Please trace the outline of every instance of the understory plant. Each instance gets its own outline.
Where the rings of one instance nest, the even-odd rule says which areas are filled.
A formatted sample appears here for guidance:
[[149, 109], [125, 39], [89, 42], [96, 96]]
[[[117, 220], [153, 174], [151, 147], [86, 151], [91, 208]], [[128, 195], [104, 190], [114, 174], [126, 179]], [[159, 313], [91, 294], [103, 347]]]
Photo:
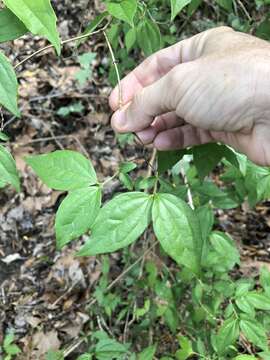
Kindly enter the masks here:
[[[251, 207], [270, 197], [270, 169], [254, 165], [244, 156], [221, 144], [208, 144], [180, 151], [160, 152], [152, 163], [146, 158], [143, 166], [148, 167], [149, 176], [137, 177], [137, 161], [120, 163], [113, 177], [105, 180], [98, 178], [90, 159], [79, 153], [71, 150], [58, 150], [52, 153], [36, 155], [27, 158], [26, 162], [49, 188], [66, 192], [66, 196], [58, 208], [55, 221], [56, 243], [59, 250], [84, 234], [86, 239], [76, 256], [91, 256], [119, 251], [139, 240], [145, 232], [154, 234], [156, 239], [151, 246], [160, 246], [161, 253], [174, 261], [178, 270], [172, 278], [167, 270], [160, 276], [155, 264], [147, 261], [144, 268], [146, 280], [137, 284], [151, 293], [142, 306], [134, 312], [135, 319], [142, 332], [151, 322], [161, 319], [175, 337], [178, 347], [175, 352], [160, 355], [163, 360], [196, 358], [201, 359], [270, 359], [268, 340], [270, 332], [270, 272], [262, 267], [258, 283], [251, 278], [238, 278], [234, 275], [240, 264], [239, 251], [229, 234], [216, 230], [218, 220], [215, 215], [217, 209], [234, 209], [247, 202]], [[173, 43], [181, 36], [177, 29], [180, 17], [184, 18], [187, 24], [205, 9], [214, 12], [218, 22], [213, 23], [196, 23], [196, 30], [223, 23], [228, 24], [241, 31], [254, 30], [259, 37], [267, 38], [270, 34], [268, 17], [259, 22], [252, 21], [252, 13], [262, 11], [269, 1], [258, 0], [246, 7], [242, 1], [217, 0], [211, 5], [201, 0], [166, 0], [148, 1], [134, 0], [104, 1], [105, 10], [86, 27], [82, 35], [61, 42], [56, 26], [56, 16], [49, 0], [3, 0], [0, 15], [0, 42], [15, 40], [28, 32], [45, 37], [60, 57], [62, 46], [71, 41], [78, 47], [91, 35], [103, 34], [112, 60], [108, 78], [114, 84], [118, 83], [123, 73], [134, 66], [136, 53], [141, 52], [147, 56], [165, 46]], [[91, 335], [89, 351], [78, 359], [154, 359], [158, 351], [158, 342], [147, 347], [139, 355], [133, 352], [131, 344], [122, 344], [101, 331]], [[15, 74], [25, 62], [32, 60], [42, 49], [13, 66], [4, 54], [0, 51], [0, 105], [16, 116], [20, 116], [17, 100], [18, 82]], [[0, 154], [0, 187], [10, 185], [20, 192], [19, 175], [13, 158], [8, 149], [9, 139], [5, 132], [4, 114], [1, 109]], [[94, 54], [82, 55], [78, 58], [82, 68], [76, 79], [82, 84], [89, 78]], [[108, 201], [102, 202], [104, 188], [116, 177], [122, 185], [121, 191]], [[113, 297], [106, 302], [106, 296], [95, 291], [99, 303], [111, 317]], [[82, 106], [72, 106], [61, 109], [58, 116], [66, 116], [71, 112], [82, 112]], [[209, 175], [214, 169], [218, 170], [221, 185], [217, 185]], [[61, 359], [65, 355], [51, 352], [47, 355], [47, 359]]]

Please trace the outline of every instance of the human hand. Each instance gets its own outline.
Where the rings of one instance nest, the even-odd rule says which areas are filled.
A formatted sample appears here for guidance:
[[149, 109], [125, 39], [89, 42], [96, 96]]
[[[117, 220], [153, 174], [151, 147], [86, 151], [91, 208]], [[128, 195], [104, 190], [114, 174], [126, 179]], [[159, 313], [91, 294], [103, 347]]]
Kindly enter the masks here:
[[151, 56], [123, 79], [121, 83], [124, 106], [119, 110], [118, 88], [115, 88], [110, 97], [110, 106], [115, 112], [112, 118], [112, 127], [119, 133], [136, 132], [144, 144], [152, 143], [159, 150], [167, 150], [178, 149], [211, 142], [222, 142], [245, 154], [257, 164], [270, 167], [270, 46], [267, 42], [252, 36], [234, 31], [226, 26], [206, 31], [186, 40], [180, 42]]

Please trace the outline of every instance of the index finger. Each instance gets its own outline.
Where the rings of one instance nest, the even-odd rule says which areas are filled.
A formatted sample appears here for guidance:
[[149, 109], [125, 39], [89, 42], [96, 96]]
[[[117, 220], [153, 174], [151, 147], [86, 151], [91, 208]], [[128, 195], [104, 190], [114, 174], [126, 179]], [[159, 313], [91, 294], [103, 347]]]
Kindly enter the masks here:
[[[190, 40], [183, 40], [183, 41], [174, 45], [164, 49], [152, 55], [144, 61], [123, 79], [121, 82], [122, 93], [123, 99], [122, 98], [123, 105], [131, 101], [134, 95], [143, 88], [153, 83], [162, 77], [170, 71], [174, 67], [183, 61], [183, 55], [181, 50], [183, 47], [183, 43]], [[113, 111], [117, 110], [119, 107], [119, 91], [118, 86], [113, 90], [110, 96], [109, 103]]]

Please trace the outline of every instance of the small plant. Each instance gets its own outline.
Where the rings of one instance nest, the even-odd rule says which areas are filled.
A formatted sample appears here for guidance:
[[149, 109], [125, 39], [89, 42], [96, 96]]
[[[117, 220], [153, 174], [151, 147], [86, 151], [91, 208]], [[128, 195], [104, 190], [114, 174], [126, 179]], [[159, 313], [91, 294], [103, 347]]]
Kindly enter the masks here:
[[5, 336], [3, 344], [4, 358], [4, 360], [11, 360], [16, 358], [18, 354], [22, 353], [21, 352], [20, 348], [14, 343], [15, 341], [14, 331], [9, 331]]

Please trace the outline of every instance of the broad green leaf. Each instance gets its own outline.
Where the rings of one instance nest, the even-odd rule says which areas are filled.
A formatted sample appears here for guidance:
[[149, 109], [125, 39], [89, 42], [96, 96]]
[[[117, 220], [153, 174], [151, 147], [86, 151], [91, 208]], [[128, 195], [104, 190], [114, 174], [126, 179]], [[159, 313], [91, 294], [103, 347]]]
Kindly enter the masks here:
[[263, 350], [267, 350], [267, 336], [265, 330], [262, 325], [253, 319], [254, 320], [246, 320], [246, 319], [240, 321], [240, 326], [241, 330], [248, 341], [249, 341], [254, 345], [262, 349]]
[[157, 24], [152, 21], [148, 19], [144, 19], [146, 20], [141, 21], [138, 26], [137, 29], [137, 40], [140, 47], [143, 51], [146, 56], [148, 56], [159, 50], [161, 46], [161, 36], [159, 28]]
[[173, 21], [177, 15], [181, 12], [184, 7], [191, 3], [191, 0], [171, 0], [171, 21]]
[[80, 256], [90, 256], [102, 253], [114, 252], [129, 245], [137, 239], [146, 229], [150, 221], [150, 215], [152, 204], [152, 196], [139, 192], [133, 192], [131, 193], [125, 193], [117, 196], [102, 208], [92, 228], [91, 236], [79, 253]]
[[216, 166], [221, 160], [222, 159], [224, 155], [224, 151], [225, 147], [221, 145], [213, 143], [203, 145], [194, 147], [193, 151], [194, 163], [195, 166], [198, 172], [200, 179], [204, 179]]
[[155, 196], [153, 205], [152, 216], [154, 227], [154, 231], [165, 252], [175, 260], [178, 264], [186, 266], [195, 273], [199, 273], [201, 264], [201, 260], [203, 245], [198, 219], [193, 211], [185, 202], [173, 195], [162, 193]]
[[150, 346], [145, 349], [140, 353], [138, 355], [138, 360], [153, 360], [155, 355], [156, 349], [156, 345], [151, 345], [153, 346]]
[[189, 5], [188, 8], [188, 16], [192, 16], [199, 7], [203, 2], [203, 0], [192, 0]]
[[236, 304], [239, 309], [250, 316], [251, 318], [255, 317], [255, 310], [253, 306], [252, 306], [250, 302], [248, 302], [245, 296], [244, 296], [237, 298], [235, 301]]
[[[210, 242], [212, 246], [215, 254], [212, 258], [212, 251], [209, 252], [207, 262], [206, 260], [208, 266], [215, 265], [221, 269], [222, 268], [227, 270], [231, 270], [235, 265], [240, 263], [240, 256], [238, 251], [232, 239], [227, 235], [221, 232], [213, 232], [210, 237]], [[211, 260], [213, 261], [211, 265]]]
[[232, 12], [233, 11], [233, 7], [232, 4], [233, 4], [232, 0], [216, 0], [216, 3], [223, 8], [229, 12]]
[[270, 272], [266, 266], [263, 266], [260, 271], [260, 283], [266, 293], [270, 295]]
[[251, 355], [240, 355], [236, 357], [235, 356], [234, 360], [257, 360], [257, 358]]
[[3, 2], [24, 24], [33, 34], [43, 36], [47, 38], [54, 46], [58, 54], [60, 54], [61, 48], [59, 35], [57, 31], [56, 24], [57, 19], [51, 4], [50, 0], [9, 0], [3, 0]]
[[20, 114], [17, 103], [18, 85], [16, 75], [10, 63], [4, 55], [0, 51], [0, 105], [2, 105], [15, 115], [20, 117]]
[[109, 360], [117, 358], [124, 354], [128, 351], [128, 346], [122, 344], [113, 339], [104, 339], [99, 341], [95, 348], [95, 355], [98, 360]]
[[262, 21], [257, 28], [256, 32], [256, 36], [268, 41], [269, 39], [270, 41], [270, 21], [269, 16], [268, 18]]
[[182, 159], [185, 154], [190, 153], [190, 151], [185, 149], [186, 150], [166, 151], [159, 151], [158, 154], [158, 170], [159, 174], [161, 174], [168, 170], [170, 170], [176, 163]]
[[266, 294], [256, 292], [256, 291], [252, 292], [249, 292], [245, 297], [248, 302], [255, 308], [261, 310], [270, 310], [270, 296]]
[[134, 28], [130, 28], [128, 32], [126, 33], [125, 38], [125, 45], [128, 52], [131, 50], [134, 45], [136, 41], [136, 37], [137, 31], [136, 33], [136, 28], [132, 27]]
[[9, 184], [13, 186], [17, 191], [20, 191], [20, 185], [19, 176], [17, 171], [15, 162], [12, 156], [11, 155], [4, 146], [0, 145], [0, 179], [1, 183], [5, 184]]
[[88, 230], [89, 230], [95, 219], [99, 211], [101, 204], [101, 191], [99, 187], [89, 187], [75, 190], [69, 193], [65, 199], [62, 202], [57, 212], [55, 226], [56, 231], [57, 247], [61, 248], [72, 240], [84, 234]]
[[220, 328], [216, 336], [216, 344], [219, 355], [223, 355], [228, 349], [228, 347], [234, 345], [239, 336], [240, 331], [239, 330], [239, 321], [233, 317], [225, 321], [221, 327]]
[[133, 26], [133, 22], [137, 9], [137, 1], [135, 0], [121, 0], [120, 2], [114, 1], [110, 1], [107, 5], [107, 9], [110, 14], [114, 17], [118, 19], [122, 20], [128, 23], [132, 26]]
[[181, 349], [177, 351], [175, 355], [177, 360], [185, 360], [191, 357], [192, 354], [194, 354], [191, 341], [186, 337], [182, 336], [179, 339], [179, 343], [181, 347]]
[[48, 187], [57, 190], [73, 190], [89, 186], [97, 183], [97, 179], [95, 171], [90, 161], [86, 159], [83, 155], [77, 152], [69, 150], [59, 150], [54, 152], [46, 154], [29, 157], [26, 160], [27, 164], [30, 165], [35, 172]]
[[28, 30], [27, 29], [24, 25], [9, 9], [5, 8], [0, 11], [0, 42], [10, 41], [18, 38], [25, 34]]
[[[89, 23], [83, 32], [82, 35], [87, 35], [87, 34], [91, 35], [91, 34], [103, 21], [109, 14], [106, 10], [105, 12], [104, 12], [100, 14], [93, 20]], [[87, 36], [86, 38], [80, 39], [77, 44], [78, 45], [79, 45], [87, 40]]]

